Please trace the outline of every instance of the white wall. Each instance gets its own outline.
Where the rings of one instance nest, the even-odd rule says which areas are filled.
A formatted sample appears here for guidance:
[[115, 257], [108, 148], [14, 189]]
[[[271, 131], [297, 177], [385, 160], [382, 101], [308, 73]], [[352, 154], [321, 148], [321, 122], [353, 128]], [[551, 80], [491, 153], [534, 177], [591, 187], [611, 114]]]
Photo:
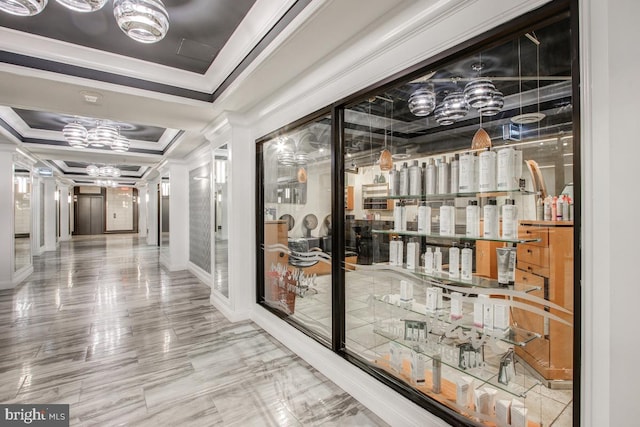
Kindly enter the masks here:
[[142, 187], [138, 188], [138, 197], [139, 201], [138, 206], [138, 235], [141, 237], [147, 237], [147, 228], [148, 224], [147, 219], [148, 212], [147, 211], [147, 205], [146, 200], [148, 188], [146, 185]]
[[69, 224], [70, 217], [70, 213], [72, 205], [69, 202], [69, 186], [63, 185], [59, 185], [59, 192], [60, 214], [59, 218], [60, 236], [61, 241], [69, 240], [71, 236]]
[[147, 191], [148, 200], [144, 199], [141, 199], [141, 203], [146, 203], [147, 221], [147, 245], [158, 245], [158, 205], [157, 186], [159, 182], [159, 177], [158, 179], [148, 182]]
[[637, 246], [634, 234], [637, 229], [638, 215], [634, 213], [640, 206], [640, 195], [630, 187], [640, 154], [640, 146], [637, 141], [637, 114], [640, 95], [637, 73], [640, 63], [640, 58], [635, 54], [640, 31], [637, 20], [640, 15], [640, 3], [634, 0], [581, 0], [581, 66], [582, 74], [583, 182], [583, 307], [583, 407], [585, 427], [636, 425], [639, 417], [636, 384], [640, 383], [640, 372], [637, 368], [637, 356], [640, 344], [634, 333], [640, 290], [637, 274]]
[[45, 251], [55, 251], [57, 247], [56, 218], [57, 218], [56, 209], [56, 202], [55, 198], [56, 188], [56, 183], [55, 178], [44, 178], [45, 190], [42, 200], [44, 204], [45, 223], [45, 242], [44, 240]]
[[13, 273], [14, 231], [13, 184], [13, 149], [6, 146], [0, 146], [0, 184], [3, 190], [0, 193], [0, 241], [4, 242], [0, 246], [0, 289], [8, 289], [14, 286], [12, 281]]
[[169, 258], [167, 266], [171, 271], [188, 269], [189, 255], [189, 193], [188, 189], [189, 179], [188, 169], [186, 163], [171, 160], [169, 163], [169, 172], [171, 188], [169, 202], [169, 220], [170, 224], [169, 231]]

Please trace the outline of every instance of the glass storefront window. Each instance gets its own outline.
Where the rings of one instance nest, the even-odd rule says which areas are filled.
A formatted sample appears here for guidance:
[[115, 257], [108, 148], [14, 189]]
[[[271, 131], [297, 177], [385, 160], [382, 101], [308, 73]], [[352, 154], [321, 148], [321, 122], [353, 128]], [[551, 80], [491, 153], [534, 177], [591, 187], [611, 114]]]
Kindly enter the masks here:
[[331, 116], [325, 116], [262, 143], [262, 159], [264, 214], [264, 242], [262, 254], [264, 261], [264, 293], [262, 302], [309, 330], [322, 339], [330, 341], [332, 328], [331, 236], [332, 232], [331, 209], [332, 193], [331, 170]]
[[353, 204], [345, 209], [345, 250], [357, 253], [356, 261], [345, 274], [347, 351], [412, 387], [424, 396], [477, 423], [492, 425], [546, 425], [571, 425], [573, 363], [573, 153], [572, 88], [569, 19], [521, 35], [507, 42], [434, 67], [423, 74], [346, 106], [344, 135], [346, 195], [353, 194]]

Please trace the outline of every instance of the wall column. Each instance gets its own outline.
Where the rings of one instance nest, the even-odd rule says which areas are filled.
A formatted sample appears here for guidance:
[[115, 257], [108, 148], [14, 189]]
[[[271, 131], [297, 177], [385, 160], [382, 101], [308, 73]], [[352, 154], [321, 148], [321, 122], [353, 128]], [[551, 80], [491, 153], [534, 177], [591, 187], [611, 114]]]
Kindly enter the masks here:
[[56, 202], [55, 198], [56, 188], [56, 183], [55, 178], [44, 178], [45, 190], [42, 196], [41, 202], [44, 203], [44, 223], [45, 227], [44, 242], [44, 251], [55, 251], [57, 247], [56, 220]]
[[13, 181], [13, 147], [8, 147], [0, 146], [0, 188], [3, 188], [0, 192], [0, 243], [0, 279], [0, 289], [9, 289], [14, 287], [13, 281], [14, 259], [14, 210], [13, 190], [14, 186]]
[[71, 236], [70, 223], [70, 217], [71, 205], [69, 201], [69, 191], [70, 187], [67, 185], [60, 185], [58, 189], [59, 193], [60, 213], [59, 219], [60, 223], [59, 225], [60, 229], [60, 241], [65, 241], [70, 240]]

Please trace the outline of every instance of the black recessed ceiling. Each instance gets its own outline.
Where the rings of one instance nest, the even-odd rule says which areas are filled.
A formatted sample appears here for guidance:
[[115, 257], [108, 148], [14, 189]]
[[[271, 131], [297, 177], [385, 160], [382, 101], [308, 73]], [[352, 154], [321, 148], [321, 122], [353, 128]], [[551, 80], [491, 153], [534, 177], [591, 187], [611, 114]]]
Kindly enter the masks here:
[[47, 7], [40, 14], [30, 17], [19, 17], [0, 12], [0, 26], [70, 43], [187, 71], [203, 74], [208, 70], [213, 61], [255, 2], [254, 0], [167, 0], [164, 3], [169, 14], [170, 24], [168, 33], [160, 42], [152, 44], [142, 44], [131, 39], [119, 29], [114, 18], [112, 2], [108, 2], [101, 10], [90, 13], [76, 13], [53, 1], [49, 1]]

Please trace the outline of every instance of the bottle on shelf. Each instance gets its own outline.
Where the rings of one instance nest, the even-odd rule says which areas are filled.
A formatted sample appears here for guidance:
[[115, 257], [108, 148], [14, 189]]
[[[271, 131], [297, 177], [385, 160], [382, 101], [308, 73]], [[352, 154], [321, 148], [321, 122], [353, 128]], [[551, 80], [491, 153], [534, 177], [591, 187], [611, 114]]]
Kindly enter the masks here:
[[424, 256], [424, 260], [423, 264], [424, 270], [425, 273], [429, 274], [433, 273], [434, 269], [434, 254], [431, 247], [427, 247]]
[[450, 164], [450, 181], [451, 185], [450, 192], [454, 194], [460, 192], [459, 185], [459, 154], [456, 153]]
[[392, 168], [389, 172], [389, 195], [392, 196], [398, 196], [398, 192], [399, 182], [397, 186], [396, 184], [396, 179], [397, 177], [399, 181], [399, 176], [396, 167], [395, 163]]
[[442, 156], [442, 157], [438, 166], [437, 183], [438, 181], [437, 194], [446, 194], [450, 192], [449, 168], [449, 164], [446, 156]]
[[469, 243], [465, 243], [465, 247], [461, 251], [461, 267], [460, 280], [467, 282], [472, 282], [473, 258], [473, 251], [470, 247]]
[[437, 175], [437, 171], [436, 167], [432, 158], [430, 158], [426, 167], [425, 182], [425, 194], [432, 195], [436, 194]]
[[473, 169], [473, 156], [471, 152], [466, 152], [459, 156], [459, 175], [458, 182], [459, 192], [469, 192], [473, 191], [473, 177], [475, 173]]
[[442, 273], [442, 254], [439, 247], [436, 247], [433, 256], [433, 268], [434, 272], [438, 273]]
[[420, 243], [413, 238], [410, 238], [407, 244], [406, 269], [417, 271], [419, 266], [420, 256]]
[[402, 167], [399, 172], [400, 176], [400, 183], [398, 191], [398, 195], [408, 195], [409, 187], [409, 174], [408, 163], [404, 162]]
[[409, 169], [409, 189], [407, 194], [414, 195], [418, 195], [422, 194], [422, 178], [421, 169], [418, 160], [414, 160], [412, 165]]
[[518, 187], [515, 183], [515, 173], [514, 166], [515, 150], [510, 147], [501, 148], [497, 153], [497, 173], [496, 177], [498, 190], [511, 190]]
[[454, 244], [449, 250], [449, 278], [456, 279], [460, 278], [460, 249]]
[[428, 235], [431, 234], [431, 207], [429, 206], [423, 200], [418, 208], [418, 223], [417, 228], [419, 233], [423, 233]]
[[397, 265], [398, 249], [397, 239], [398, 238], [394, 237], [389, 242], [389, 265], [391, 266], [395, 266]]
[[487, 148], [487, 150], [481, 153], [479, 157], [479, 177], [478, 179], [480, 192], [496, 191], [496, 153]]
[[469, 200], [468, 205], [466, 208], [466, 237], [480, 237], [480, 211], [477, 200]]
[[488, 200], [488, 204], [484, 206], [483, 211], [483, 237], [488, 238], [499, 238], [499, 216], [496, 199], [492, 198]]
[[536, 200], [536, 220], [541, 222], [544, 218], [544, 203], [541, 196], [539, 194]]
[[440, 208], [439, 216], [440, 222], [440, 236], [451, 236], [455, 235], [455, 207], [450, 205], [445, 201]]
[[517, 208], [515, 205], [515, 199], [506, 199], [505, 203], [502, 207], [502, 239], [517, 239]]

